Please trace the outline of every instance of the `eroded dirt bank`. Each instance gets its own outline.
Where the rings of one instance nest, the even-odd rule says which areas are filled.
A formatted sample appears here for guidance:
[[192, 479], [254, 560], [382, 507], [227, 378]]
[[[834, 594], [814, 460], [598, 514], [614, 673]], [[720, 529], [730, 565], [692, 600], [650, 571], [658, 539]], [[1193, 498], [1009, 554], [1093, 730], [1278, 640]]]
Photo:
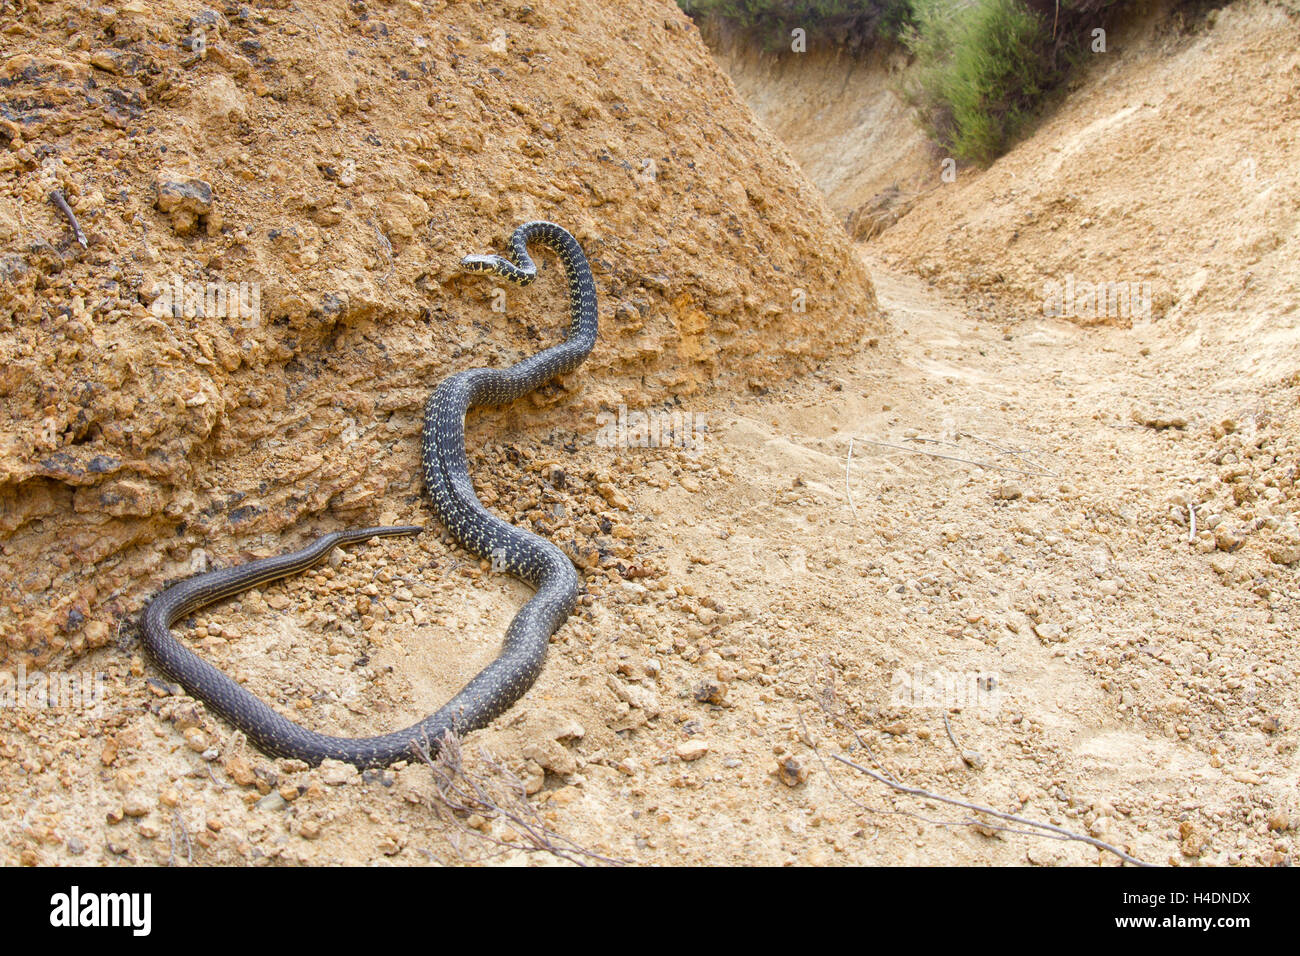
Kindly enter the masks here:
[[[1164, 323], [1167, 343], [1196, 349], [1200, 341], [1247, 341], [1268, 347], [1244, 349], [1219, 375], [1276, 378], [1295, 369], [1297, 313], [1300, 301], [1300, 184], [1288, 173], [1300, 159], [1300, 5], [1288, 1], [1234, 3], [1190, 24], [1178, 17], [1144, 21], [1108, 38], [1108, 52], [1093, 55], [1063, 108], [1053, 112], [1028, 138], [982, 173], [968, 170], [926, 195], [876, 245], [886, 261], [967, 296], [974, 306], [986, 295], [989, 307], [981, 313], [1042, 314], [1048, 284], [1063, 287], [1067, 277], [1090, 283], [1150, 283], [1150, 319]], [[1137, 312], [1080, 303], [1063, 313], [1075, 321], [1131, 323]]]
[[860, 57], [839, 50], [834, 38], [811, 26], [803, 51], [767, 49], [760, 43], [738, 36], [717, 21], [705, 21], [702, 30], [716, 58], [760, 121], [781, 140], [839, 217], [846, 220], [884, 194], [894, 206], [937, 184], [940, 163], [899, 93], [909, 74], [906, 53], [884, 46]]
[[[498, 298], [488, 281], [458, 276], [459, 256], [495, 248], [525, 219], [555, 218], [576, 233], [592, 258], [607, 319], [599, 349], [580, 374], [536, 397], [533, 406], [565, 408], [548, 426], [570, 434], [594, 428], [598, 408], [661, 406], [705, 390], [765, 388], [880, 329], [869, 280], [816, 193], [735, 100], [689, 21], [671, 4], [558, 3], [495, 8], [444, 2], [351, 4], [340, 1], [306, 7], [284, 2], [210, 9], [198, 3], [34, 4], [9, 21], [1, 39], [0, 335], [5, 361], [0, 373], [0, 661], [43, 667], [108, 640], [149, 590], [207, 556], [228, 559], [303, 532], [310, 520], [361, 522], [418, 497], [417, 438], [421, 402], [438, 379], [469, 364], [507, 364], [553, 340], [566, 321], [562, 287], [550, 281]], [[49, 193], [63, 191], [89, 239], [83, 250]], [[569, 535], [573, 552], [608, 546]], [[533, 422], [518, 409], [494, 422]]]

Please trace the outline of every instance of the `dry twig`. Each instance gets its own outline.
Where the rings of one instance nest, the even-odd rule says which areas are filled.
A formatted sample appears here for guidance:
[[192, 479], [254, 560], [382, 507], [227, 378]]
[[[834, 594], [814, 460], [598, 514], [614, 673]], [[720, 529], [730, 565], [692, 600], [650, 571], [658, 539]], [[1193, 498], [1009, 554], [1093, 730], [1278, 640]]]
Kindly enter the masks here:
[[977, 751], [969, 751], [962, 747], [956, 738], [949, 719], [949, 715], [946, 711], [943, 715], [943, 721], [948, 738], [965, 764], [978, 769], [983, 766], [983, 759]]
[[88, 241], [74, 213], [61, 190], [55, 189], [50, 194], [49, 198], [68, 220], [73, 230], [78, 243], [84, 248], [88, 248]]
[[[879, 781], [897, 791], [982, 813], [1031, 829], [1012, 828], [977, 820], [944, 821], [907, 811], [881, 809], [868, 806], [850, 795], [833, 775], [815, 743], [808, 743], [837, 791], [861, 810], [875, 814], [900, 815], [942, 827], [965, 826], [1057, 840], [1083, 842], [1115, 854], [1123, 861], [1137, 866], [1150, 867], [1154, 865], [1137, 859], [1108, 843], [1086, 835], [1074, 833], [1063, 828], [933, 793], [924, 789], [908, 787], [887, 776], [868, 769], [839, 754], [830, 754], [831, 758]], [[824, 714], [836, 725], [847, 729], [871, 759], [880, 762], [855, 726], [829, 707], [835, 696], [832, 684], [820, 694], [819, 704]], [[805, 740], [812, 741], [801, 712], [799, 717]], [[954, 738], [953, 744], [961, 750]], [[953, 735], [949, 727], [950, 740]]]
[[[426, 746], [416, 745], [417, 752], [432, 772], [435, 785], [435, 808], [450, 815], [460, 834], [471, 835], [500, 848], [500, 852], [518, 851], [528, 853], [544, 852], [579, 866], [585, 866], [592, 862], [614, 865], [625, 865], [632, 861], [605, 856], [588, 849], [548, 827], [528, 798], [523, 782], [495, 759], [480, 750], [479, 757], [489, 772], [485, 775], [473, 773], [465, 765], [460, 740], [449, 733], [439, 741], [436, 755], [431, 754]], [[474, 815], [489, 819], [499, 818], [507, 821], [518, 835], [516, 840], [502, 839], [489, 833], [486, 827], [480, 830], [469, 826], [465, 819]], [[454, 830], [447, 835], [454, 851], [463, 859], [465, 854]]]
[[857, 440], [872, 445], [905, 451], [914, 454], [935, 458], [969, 464], [988, 469], [1034, 477], [1060, 477], [1054, 473], [1045, 470], [1033, 471], [1012, 468], [982, 461], [924, 451], [896, 444], [859, 438]]
[[168, 867], [176, 864], [176, 835], [178, 826], [183, 840], [183, 846], [187, 863], [193, 863], [192, 846], [188, 829], [178, 808], [172, 807], [171, 831], [169, 837], [169, 844], [170, 850], [168, 862]]
[[1017, 830], [988, 825], [978, 821], [963, 821], [956, 825], [968, 825], [988, 827], [992, 829], [1039, 836], [1057, 840], [1082, 842], [1112, 853], [1125, 862], [1138, 866], [1147, 867], [1152, 865], [1131, 856], [1122, 850], [1106, 842], [1047, 823], [1003, 812], [989, 807], [962, 801], [919, 788], [909, 787], [836, 754], [831, 754], [832, 758], [886, 785], [899, 792], [952, 805], [978, 813], [982, 813], [1020, 825], [1035, 828], [1035, 830]]

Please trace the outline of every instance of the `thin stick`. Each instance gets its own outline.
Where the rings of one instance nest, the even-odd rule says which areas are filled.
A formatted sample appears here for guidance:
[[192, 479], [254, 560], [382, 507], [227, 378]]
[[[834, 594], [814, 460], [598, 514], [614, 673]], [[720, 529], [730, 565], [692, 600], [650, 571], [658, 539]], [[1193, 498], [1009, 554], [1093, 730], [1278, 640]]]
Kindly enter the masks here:
[[[885, 810], [868, 806], [856, 799], [841, 786], [835, 776], [831, 774], [820, 749], [814, 744], [809, 744], [835, 789], [851, 803], [867, 813], [900, 815], [941, 827], [976, 826], [992, 830], [1061, 841], [1080, 839], [1086, 842], [1098, 842], [1049, 825], [1026, 820], [1027, 825], [1048, 827], [1059, 832], [1046, 832], [1005, 827], [979, 820], [946, 821], [931, 818], [922, 814], [901, 810]], [[880, 761], [857, 729], [830, 710], [825, 699], [818, 701], [820, 708], [833, 723], [848, 730], [860, 746], [872, 760]], [[833, 755], [838, 760], [884, 782], [892, 788], [911, 793], [929, 793], [925, 791], [914, 791], [900, 784], [887, 774], [883, 777], [837, 755]], [[1019, 821], [1021, 818], [989, 809], [963, 803], [933, 794], [927, 794], [938, 800]], [[799, 717], [805, 739], [810, 737], [801, 711]], [[1152, 866], [1136, 860], [1137, 865]], [[945, 713], [945, 725], [947, 728], [947, 717]], [[950, 740], [953, 735], [949, 727]], [[1106, 845], [1109, 850], [1119, 852]]]
[[[869, 806], [856, 799], [841, 786], [838, 779], [830, 772], [819, 747], [813, 746], [812, 750], [833, 786], [844, 798], [864, 812], [875, 814], [901, 816], [940, 827], [952, 827], [967, 826], [1008, 833], [1060, 841], [1066, 841], [1072, 838], [1054, 833], [1008, 827], [973, 819], [959, 820], [955, 821], [932, 818], [923, 814], [902, 810], [887, 810]], [[856, 729], [850, 728], [851, 732], [868, 754], [873, 756], [870, 749], [861, 738]], [[838, 723], [842, 723], [836, 718], [827, 711], [828, 715]], [[804, 718], [800, 713], [801, 726]]]
[[[943, 715], [943, 721], [947, 735], [956, 750], [963, 761], [967, 766], [979, 769], [974, 759], [968, 756], [968, 752], [963, 748], [957, 740], [951, 726], [948, 713], [946, 711]], [[972, 751], [975, 757], [979, 757], [982, 760], [978, 752]]]
[[981, 438], [970, 433], [958, 433], [958, 437], [964, 437], [996, 449], [1000, 454], [1013, 456], [1036, 467], [1042, 467], [1034, 458], [1040, 453], [1031, 448], [1014, 449], [1001, 446], [994, 442]]
[[[1000, 455], [1009, 455], [1026, 461], [1030, 450], [1019, 450], [1003, 448], [995, 444], [962, 432], [958, 437], [965, 437], [989, 446], [998, 451]], [[911, 442], [935, 444], [959, 449], [963, 447], [959, 443], [924, 437], [914, 437], [906, 440]], [[1038, 465], [1036, 462], [1027, 461], [1028, 464]]]
[[920, 455], [969, 464], [989, 469], [1028, 476], [1051, 477], [1060, 477], [1054, 473], [1046, 471], [1038, 471], [1034, 472], [1011, 468], [986, 462], [923, 451], [905, 446], [859, 438], [863, 443], [900, 450]]
[[964, 437], [991, 447], [1004, 454], [1009, 454], [1017, 456], [1022, 456], [1032, 453], [1032, 449], [1013, 449], [1002, 446], [994, 442], [981, 438], [970, 433], [962, 432], [958, 437]]
[[[869, 806], [858, 800], [841, 786], [837, 777], [831, 772], [819, 747], [813, 746], [812, 750], [823, 770], [834, 787], [845, 799], [864, 812], [874, 814], [902, 816], [934, 825], [943, 826], [956, 825], [948, 821], [937, 820], [929, 818], [923, 815], [904, 810], [884, 809]], [[870, 756], [875, 757], [859, 736], [859, 741]], [[806, 736], [807, 729], [801, 712], [800, 721]], [[853, 735], [858, 736], [855, 729]]]
[[978, 813], [984, 813], [1010, 822], [1043, 830], [1059, 835], [1054, 838], [1083, 842], [1116, 855], [1125, 862], [1142, 867], [1150, 867], [1154, 865], [1135, 858], [1116, 847], [1103, 841], [1050, 824], [1002, 812], [991, 808], [954, 799], [919, 788], [909, 787], [885, 777], [838, 754], [830, 754], [832, 758], [900, 792], [926, 799], [931, 799]]
[[192, 847], [188, 829], [178, 808], [172, 808], [172, 816], [171, 831], [169, 835], [169, 845], [170, 849], [168, 863], [168, 867], [176, 864], [176, 829], [179, 824], [187, 862], [192, 863], [193, 859]]
[[55, 189], [49, 195], [50, 199], [69, 221], [79, 244], [84, 248], [88, 248], [88, 241], [76, 217], [61, 190]]
[[956, 739], [949, 720], [949, 715], [945, 712], [943, 715], [944, 726], [951, 743], [961, 756], [963, 749]]
[[1194, 543], [1196, 538], [1196, 519], [1195, 506], [1189, 502], [1188, 509], [1190, 522], [1189, 539], [1189, 543]]
[[851, 436], [849, 441], [848, 454], [846, 460], [845, 485], [846, 493], [854, 518], [855, 524], [857, 520], [856, 509], [850, 485], [850, 471], [853, 447], [853, 437]]
[[490, 791], [486, 778], [476, 778], [464, 767], [459, 740], [449, 733], [442, 738], [436, 756], [425, 746], [416, 744], [415, 751], [433, 773], [439, 804], [456, 814], [479, 814], [485, 817], [502, 817], [522, 832], [521, 842], [506, 841], [475, 830], [477, 836], [504, 851], [545, 852], [580, 866], [586, 866], [587, 859], [614, 865], [626, 865], [631, 861], [606, 856], [590, 850], [546, 826], [528, 799], [522, 781], [481, 750], [480, 758], [508, 792], [503, 798]]

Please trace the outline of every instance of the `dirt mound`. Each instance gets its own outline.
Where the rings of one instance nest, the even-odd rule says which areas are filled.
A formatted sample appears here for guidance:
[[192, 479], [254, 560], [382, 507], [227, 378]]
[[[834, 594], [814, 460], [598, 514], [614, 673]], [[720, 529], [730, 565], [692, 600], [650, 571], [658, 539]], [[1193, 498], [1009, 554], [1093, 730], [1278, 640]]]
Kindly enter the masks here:
[[[599, 408], [664, 405], [703, 390], [766, 388], [880, 328], [870, 279], [819, 195], [739, 103], [688, 20], [668, 1], [624, 7], [585, 1], [486, 11], [477, 5], [337, 1], [304, 6], [283, 1], [209, 9], [189, 2], [28, 5], [0, 36], [0, 351], [0, 660], [42, 667], [62, 650], [99, 646], [162, 580], [207, 563], [206, 548], [226, 558], [280, 542], [280, 531], [324, 514], [351, 523], [418, 500], [417, 439], [422, 402], [437, 380], [463, 366], [510, 363], [557, 339], [567, 308], [552, 262], [537, 287], [504, 295], [457, 271], [459, 256], [495, 249], [519, 221], [546, 217], [568, 226], [586, 246], [602, 298], [603, 337], [585, 368], [537, 399], [551, 428], [590, 433]], [[87, 245], [49, 196], [66, 196]]]

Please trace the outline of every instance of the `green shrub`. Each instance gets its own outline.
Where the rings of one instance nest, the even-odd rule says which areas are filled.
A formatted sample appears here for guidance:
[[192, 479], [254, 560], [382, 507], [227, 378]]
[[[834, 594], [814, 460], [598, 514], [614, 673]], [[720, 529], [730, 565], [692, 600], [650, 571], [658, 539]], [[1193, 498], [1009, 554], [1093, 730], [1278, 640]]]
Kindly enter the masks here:
[[916, 58], [916, 82], [906, 94], [932, 138], [959, 160], [987, 163], [997, 156], [1023, 126], [1053, 78], [1048, 54], [1051, 48], [1050, 28], [1020, 0], [972, 0], [964, 4], [949, 0], [919, 0], [915, 5], [915, 24], [904, 32], [903, 41]]

